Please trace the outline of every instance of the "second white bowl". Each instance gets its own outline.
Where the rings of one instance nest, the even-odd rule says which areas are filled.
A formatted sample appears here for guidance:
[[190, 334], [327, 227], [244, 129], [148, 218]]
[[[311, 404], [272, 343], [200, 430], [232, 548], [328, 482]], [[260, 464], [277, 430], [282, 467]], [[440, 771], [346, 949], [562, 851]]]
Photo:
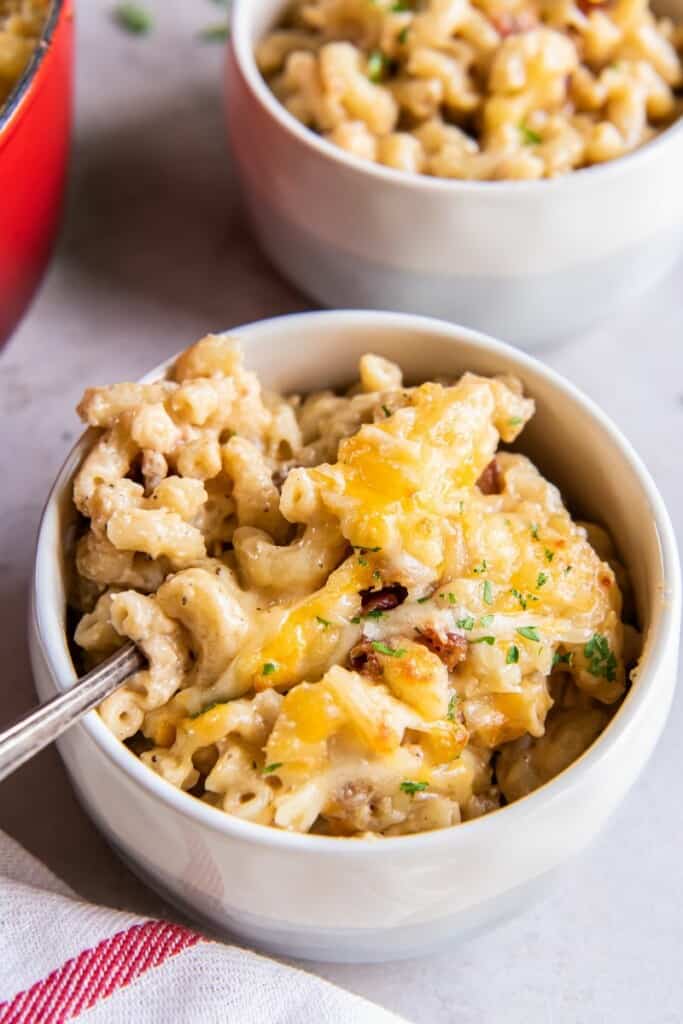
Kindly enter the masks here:
[[[683, 236], [683, 189], [679, 186], [683, 154], [683, 125], [678, 124], [632, 155], [550, 181], [470, 183], [410, 175], [357, 159], [305, 128], [277, 101], [258, 71], [253, 46], [279, 18], [288, 0], [235, 0], [228, 58], [226, 96], [228, 129], [248, 208], [260, 243], [276, 267], [306, 293], [325, 306], [390, 309], [442, 317], [506, 338], [523, 347], [542, 347], [583, 329], [645, 291], [669, 269], [680, 249]], [[683, 1], [676, 0], [675, 9], [683, 16]]]

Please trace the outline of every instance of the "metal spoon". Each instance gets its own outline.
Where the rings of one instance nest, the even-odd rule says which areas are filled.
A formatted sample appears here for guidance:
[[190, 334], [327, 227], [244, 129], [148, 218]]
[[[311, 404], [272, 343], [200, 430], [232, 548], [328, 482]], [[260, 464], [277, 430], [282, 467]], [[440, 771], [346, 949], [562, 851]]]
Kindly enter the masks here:
[[116, 653], [81, 678], [69, 690], [26, 714], [0, 733], [0, 781], [49, 744], [120, 686], [133, 673], [145, 667], [146, 659], [134, 644], [130, 642], [121, 647]]

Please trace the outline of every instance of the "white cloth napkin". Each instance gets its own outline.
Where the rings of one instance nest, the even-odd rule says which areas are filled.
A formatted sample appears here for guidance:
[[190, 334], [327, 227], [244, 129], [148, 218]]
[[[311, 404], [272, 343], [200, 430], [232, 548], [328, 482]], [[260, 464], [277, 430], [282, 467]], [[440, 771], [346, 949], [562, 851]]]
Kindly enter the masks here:
[[182, 926], [117, 912], [80, 901], [71, 890], [19, 846], [0, 832], [0, 1024], [63, 1024], [74, 1019], [92, 1024], [131, 1022], [138, 1024], [317, 1024], [402, 1024], [395, 1015], [313, 976], [246, 951], [209, 940]]

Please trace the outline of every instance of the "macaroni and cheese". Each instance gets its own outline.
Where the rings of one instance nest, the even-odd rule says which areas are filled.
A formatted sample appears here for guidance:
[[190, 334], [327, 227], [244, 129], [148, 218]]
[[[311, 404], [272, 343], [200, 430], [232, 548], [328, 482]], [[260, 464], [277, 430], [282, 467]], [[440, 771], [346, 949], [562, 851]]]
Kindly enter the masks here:
[[0, 106], [6, 101], [29, 61], [39, 41], [50, 0], [0, 0]]
[[677, 117], [682, 107], [676, 93], [683, 80], [683, 29], [651, 12], [647, 0], [293, 0], [280, 26], [268, 34], [257, 47], [257, 63], [276, 96], [298, 120], [354, 155], [402, 171], [456, 179], [481, 180], [547, 178], [619, 157], [648, 141]]
[[99, 432], [74, 481], [74, 501], [82, 517], [72, 601], [81, 614], [74, 636], [88, 668], [131, 639], [149, 662], [99, 708], [104, 722], [153, 772], [216, 808], [256, 823], [335, 836], [394, 835], [440, 828], [482, 815], [541, 786], [580, 755], [604, 728], [625, 692], [637, 634], [622, 622], [622, 592], [628, 584], [604, 530], [573, 521], [556, 489], [525, 456], [497, 447], [516, 440], [535, 411], [517, 379], [466, 374], [455, 380], [405, 386], [399, 366], [373, 354], [362, 356], [358, 382], [343, 396], [329, 391], [284, 397], [264, 389], [229, 336], [207, 336], [178, 358], [165, 381], [88, 389], [78, 409], [84, 421]]

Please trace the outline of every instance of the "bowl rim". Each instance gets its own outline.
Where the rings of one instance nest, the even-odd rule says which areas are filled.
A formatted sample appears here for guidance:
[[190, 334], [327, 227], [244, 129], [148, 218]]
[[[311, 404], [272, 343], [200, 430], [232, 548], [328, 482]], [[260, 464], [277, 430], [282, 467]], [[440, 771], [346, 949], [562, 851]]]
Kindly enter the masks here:
[[32, 90], [62, 14], [69, 0], [53, 0], [43, 25], [40, 37], [28, 62], [5, 103], [0, 109], [0, 142], [3, 134], [15, 120]]
[[[430, 331], [449, 344], [469, 343], [489, 354], [514, 360], [522, 376], [527, 369], [578, 405], [617, 448], [648, 501], [659, 542], [659, 569], [666, 586], [666, 598], [654, 609], [637, 682], [603, 732], [585, 752], [560, 773], [528, 796], [478, 818], [436, 831], [390, 837], [352, 839], [295, 833], [243, 820], [189, 796], [146, 767], [107, 727], [94, 709], [72, 728], [86, 733], [98, 749], [132, 782], [185, 818], [196, 821], [215, 832], [249, 843], [348, 857], [383, 854], [389, 843], [414, 850], [446, 844], [454, 850], [476, 829], [478, 836], [501, 825], [519, 828], [528, 819], [581, 784], [594, 767], [603, 762], [656, 695], [671, 645], [677, 648], [681, 611], [681, 572], [673, 526], [658, 489], [630, 443], [596, 403], [565, 378], [530, 355], [475, 330], [427, 317], [382, 311], [338, 310], [296, 313], [253, 322], [224, 332], [243, 339], [247, 347], [251, 336], [267, 335], [274, 325], [295, 325], [303, 320], [316, 324], [321, 333], [328, 326], [356, 328], [360, 325]], [[54, 542], [59, 520], [58, 506], [93, 434], [86, 430], [69, 452], [48, 495], [39, 526], [31, 598], [31, 635], [38, 643], [56, 693], [60, 693], [77, 679], [56, 608], [50, 602], [54, 579], [61, 577]], [[177, 356], [172, 356], [140, 379], [144, 382], [158, 378]]]
[[234, 0], [231, 10], [231, 29], [226, 52], [232, 53], [243, 78], [260, 106], [289, 134], [330, 163], [340, 165], [353, 172], [366, 175], [385, 185], [434, 193], [473, 193], [506, 197], [529, 193], [535, 198], [538, 193], [547, 194], [550, 199], [557, 199], [556, 191], [586, 188], [592, 184], [609, 186], [610, 182], [658, 158], [662, 151], [683, 138], [683, 116], [640, 147], [622, 156], [606, 162], [575, 170], [551, 179], [527, 180], [471, 181], [435, 177], [395, 169], [360, 158], [319, 136], [296, 119], [273, 94], [257, 66], [249, 32], [257, 5], [253, 0]]

